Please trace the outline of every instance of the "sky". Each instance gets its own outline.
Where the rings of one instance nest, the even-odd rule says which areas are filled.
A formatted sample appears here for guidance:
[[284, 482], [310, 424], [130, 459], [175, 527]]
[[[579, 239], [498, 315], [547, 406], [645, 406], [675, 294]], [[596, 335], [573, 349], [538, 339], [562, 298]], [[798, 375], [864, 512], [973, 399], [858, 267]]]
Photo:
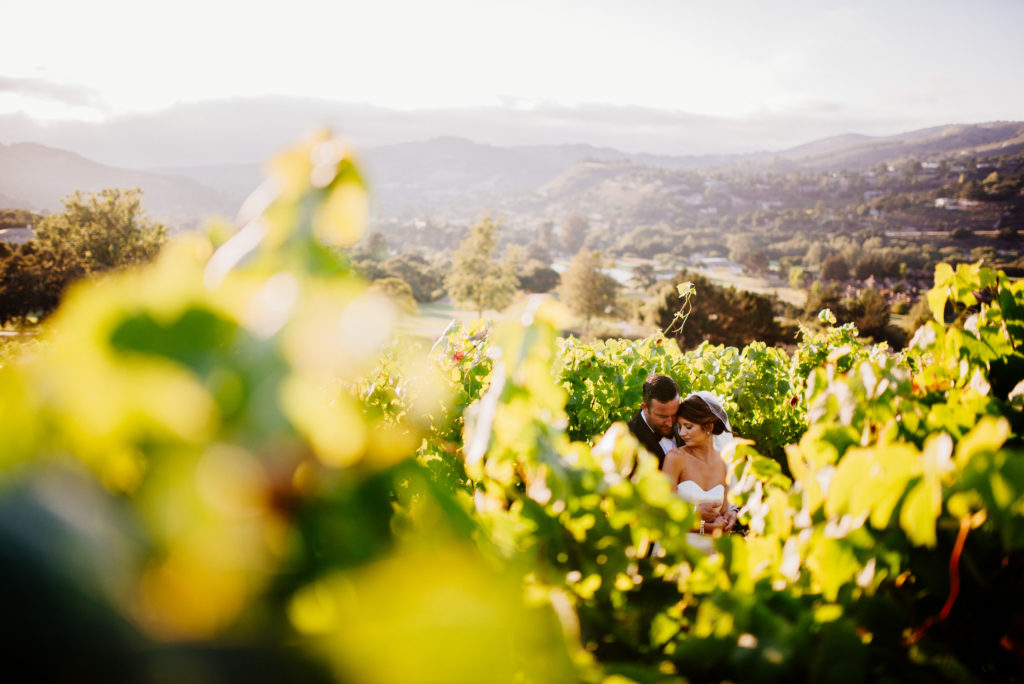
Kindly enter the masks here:
[[[0, 143], [5, 142], [4, 121], [115, 123], [209, 101], [284, 96], [383, 109], [410, 117], [448, 111], [464, 121], [481, 111], [526, 123], [523, 143], [542, 128], [551, 140], [562, 130], [568, 142], [583, 141], [571, 117], [551, 121], [550, 111], [619, 112], [609, 119], [633, 146], [657, 147], [657, 135], [631, 140], [626, 134], [654, 114], [711, 119], [753, 132], [740, 146], [762, 148], [794, 143], [803, 130], [807, 136], [853, 132], [882, 135], [949, 123], [1024, 120], [1024, 39], [1024, 2], [1005, 0], [966, 2], [929, 1], [665, 0], [518, 0], [509, 3], [486, 0], [290, 0], [286, 3], [185, 0], [166, 2], [131, 0], [4, 0], [5, 31], [0, 46]], [[774, 122], [759, 139], [753, 133], [767, 122]], [[514, 130], [492, 142], [516, 141]]]

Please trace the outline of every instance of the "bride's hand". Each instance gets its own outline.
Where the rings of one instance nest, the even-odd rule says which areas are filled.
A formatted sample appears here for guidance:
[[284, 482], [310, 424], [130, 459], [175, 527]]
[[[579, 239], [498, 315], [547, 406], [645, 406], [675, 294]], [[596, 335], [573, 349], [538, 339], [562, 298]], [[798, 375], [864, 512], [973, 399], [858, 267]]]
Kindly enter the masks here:
[[706, 524], [714, 522], [720, 517], [718, 514], [718, 506], [712, 503], [703, 503], [697, 505], [697, 511], [700, 517]]
[[704, 534], [709, 534], [716, 530], [720, 530], [724, 532], [729, 532], [736, 523], [738, 515], [736, 511], [731, 508], [724, 513], [719, 512], [720, 507], [712, 503], [696, 504], [696, 511], [699, 517], [700, 527]]
[[704, 521], [702, 524], [703, 534], [711, 534], [716, 530], [721, 530], [724, 532], [729, 531], [726, 527], [729, 519], [719, 514], [718, 516], [708, 521]]

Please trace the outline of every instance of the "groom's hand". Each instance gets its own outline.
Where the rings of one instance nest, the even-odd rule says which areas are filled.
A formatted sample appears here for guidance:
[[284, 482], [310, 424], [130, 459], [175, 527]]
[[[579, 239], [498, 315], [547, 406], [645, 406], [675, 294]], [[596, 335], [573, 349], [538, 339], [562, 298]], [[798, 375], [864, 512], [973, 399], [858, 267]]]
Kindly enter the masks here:
[[723, 529], [726, 532], [730, 531], [734, 526], [738, 519], [738, 512], [735, 508], [730, 508], [724, 515], [726, 522]]

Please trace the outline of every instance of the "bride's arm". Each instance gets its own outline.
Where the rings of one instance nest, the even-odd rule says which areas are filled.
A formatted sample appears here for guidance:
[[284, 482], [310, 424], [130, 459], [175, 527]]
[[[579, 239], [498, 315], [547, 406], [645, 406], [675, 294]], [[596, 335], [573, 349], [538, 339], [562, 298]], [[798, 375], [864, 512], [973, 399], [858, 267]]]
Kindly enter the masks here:
[[738, 507], [730, 505], [728, 497], [728, 488], [726, 488], [726, 492], [723, 498], [723, 502], [720, 511], [720, 519], [724, 520], [722, 527], [723, 531], [728, 532], [734, 527], [738, 519]]
[[728, 494], [730, 488], [729, 477], [729, 470], [725, 465], [724, 459], [722, 460], [723, 474], [723, 479], [722, 483], [724, 488], [723, 502], [720, 508], [720, 515], [725, 521], [721, 528], [726, 532], [730, 531], [734, 526], [738, 519], [738, 508], [731, 505], [729, 501]]

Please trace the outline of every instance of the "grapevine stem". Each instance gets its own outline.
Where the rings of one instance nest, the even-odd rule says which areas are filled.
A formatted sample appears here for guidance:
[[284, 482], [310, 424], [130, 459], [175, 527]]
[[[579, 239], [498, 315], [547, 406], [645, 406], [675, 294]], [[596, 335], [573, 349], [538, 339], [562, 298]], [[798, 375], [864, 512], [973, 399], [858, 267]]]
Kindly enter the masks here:
[[960, 519], [958, 535], [951, 554], [949, 566], [950, 578], [950, 591], [945, 603], [937, 616], [932, 616], [925, 620], [904, 642], [905, 647], [911, 645], [919, 641], [927, 630], [936, 623], [947, 618], [957, 598], [960, 586], [959, 567], [959, 562], [972, 521], [968, 515]]
[[960, 585], [959, 570], [959, 560], [964, 547], [967, 535], [970, 529], [970, 518], [965, 516], [961, 519], [957, 539], [950, 560], [950, 593], [945, 604], [939, 614], [939, 620], [944, 620], [948, 616], [957, 597]]

